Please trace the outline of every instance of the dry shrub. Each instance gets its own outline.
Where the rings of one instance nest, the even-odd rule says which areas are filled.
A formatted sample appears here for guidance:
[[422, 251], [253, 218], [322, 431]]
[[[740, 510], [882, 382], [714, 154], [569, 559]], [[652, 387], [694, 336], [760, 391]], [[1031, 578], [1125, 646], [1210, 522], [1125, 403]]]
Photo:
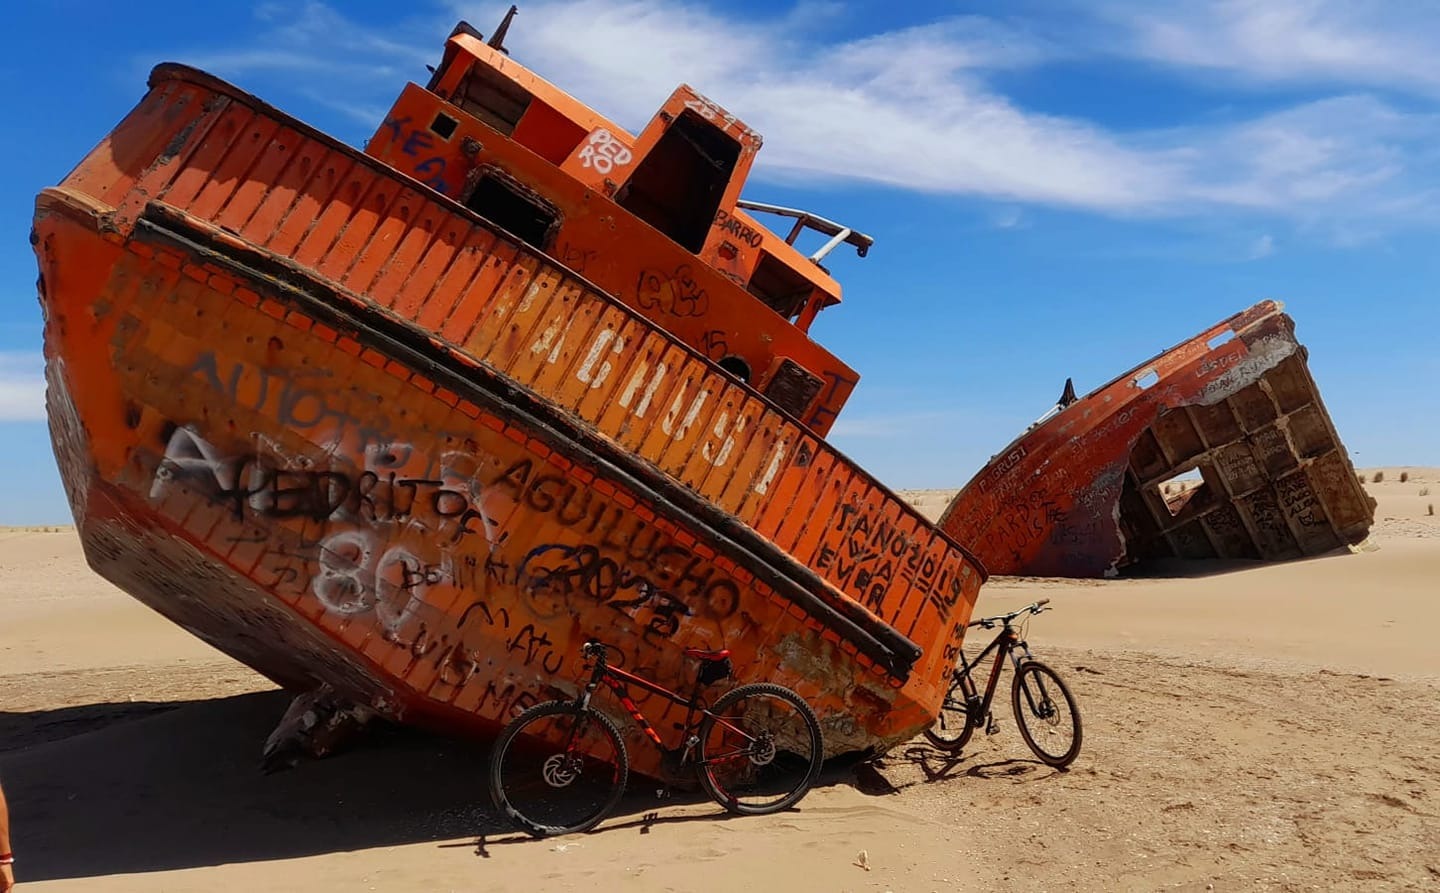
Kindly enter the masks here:
[[1423, 497], [1429, 495], [1430, 491], [1429, 487], [1421, 487], [1419, 491], [1418, 495]]
[[1428, 510], [1427, 514], [1430, 516], [1434, 516], [1435, 512], [1433, 503], [1428, 505]]
[[1366, 476], [1362, 473], [1358, 473], [1357, 478], [1358, 482], [1362, 485], [1366, 482]]
[[1409, 476], [1408, 472], [1402, 471], [1399, 476], [1399, 480], [1402, 484], [1408, 482]]
[[1384, 475], [1383, 471], [1376, 471], [1372, 478], [1372, 482], [1377, 483], [1381, 483], [1384, 479]]

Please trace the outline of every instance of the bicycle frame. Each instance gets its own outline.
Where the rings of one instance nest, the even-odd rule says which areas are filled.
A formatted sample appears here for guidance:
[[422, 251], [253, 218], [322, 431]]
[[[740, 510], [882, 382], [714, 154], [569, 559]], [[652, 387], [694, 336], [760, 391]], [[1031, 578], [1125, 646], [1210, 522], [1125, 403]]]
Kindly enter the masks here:
[[687, 698], [664, 687], [627, 671], [609, 666], [602, 661], [598, 661], [592, 673], [592, 678], [579, 699], [581, 709], [588, 707], [593, 693], [602, 681], [615, 695], [619, 702], [650, 740], [664, 751], [666, 747], [659, 735], [629, 694], [627, 685], [634, 685], [684, 707], [687, 711], [682, 731], [690, 734], [698, 727], [697, 710], [703, 716], [707, 711], [697, 692]]
[[[960, 668], [953, 671], [953, 680], [959, 683], [964, 694], [967, 720], [971, 725], [979, 727], [990, 710], [1006, 656], [1010, 657], [1014, 669], [1017, 673], [1024, 661], [1032, 658], [1027, 642], [1021, 639], [1016, 629], [1007, 622], [993, 640], [972, 661], [967, 658], [962, 649], [960, 653]], [[996, 652], [994, 661], [983, 698], [978, 695], [971, 673], [981, 665], [992, 651]]]
[[630, 695], [626, 685], [634, 685], [686, 708], [686, 715], [682, 730], [683, 752], [686, 759], [699, 740], [696, 732], [704, 717], [712, 717], [719, 724], [753, 742], [753, 737], [721, 716], [710, 712], [700, 695], [702, 685], [698, 677], [692, 695], [687, 698], [645, 678], [609, 665], [602, 653], [595, 658], [595, 665], [591, 672], [591, 679], [577, 699], [577, 708], [584, 711], [589, 705], [594, 693], [602, 682], [615, 694], [619, 702], [646, 735], [662, 753], [676, 753], [682, 748], [668, 748]]

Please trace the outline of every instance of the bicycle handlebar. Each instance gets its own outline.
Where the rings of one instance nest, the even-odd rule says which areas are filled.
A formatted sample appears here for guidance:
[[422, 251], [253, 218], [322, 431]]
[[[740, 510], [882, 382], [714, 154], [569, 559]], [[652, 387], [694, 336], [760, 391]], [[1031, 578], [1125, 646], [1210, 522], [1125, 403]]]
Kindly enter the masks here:
[[1015, 618], [1023, 613], [1037, 614], [1042, 612], [1051, 600], [1046, 598], [1006, 614], [982, 618], [966, 625], [970, 627], [982, 627], [988, 629], [994, 628], [997, 623], [1003, 623], [1007, 625]]
[[607, 653], [609, 646], [599, 641], [588, 641], [581, 646], [581, 653], [583, 658], [588, 659], [598, 659], [602, 664], [606, 662]]

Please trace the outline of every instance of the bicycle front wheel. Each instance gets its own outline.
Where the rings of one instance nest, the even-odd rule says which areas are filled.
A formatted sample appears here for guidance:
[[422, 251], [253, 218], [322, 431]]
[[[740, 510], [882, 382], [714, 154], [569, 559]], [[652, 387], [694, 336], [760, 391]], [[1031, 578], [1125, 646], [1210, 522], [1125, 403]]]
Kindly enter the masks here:
[[934, 747], [951, 755], [958, 754], [968, 742], [974, 729], [969, 716], [966, 695], [959, 676], [955, 676], [942, 704], [934, 725], [924, 732], [925, 739]]
[[707, 713], [699, 730], [698, 775], [702, 786], [715, 801], [733, 813], [752, 815], [771, 814], [791, 807], [805, 795], [817, 779], [823, 759], [823, 740], [819, 724], [811, 707], [794, 692], [776, 684], [758, 683], [737, 687], [721, 697]]
[[611, 720], [591, 707], [579, 711], [573, 702], [553, 701], [532, 706], [505, 727], [493, 749], [489, 778], [493, 804], [523, 829], [538, 837], [587, 831], [599, 823], [621, 799], [628, 776], [628, 755], [623, 741]]
[[1042, 762], [1058, 768], [1068, 767], [1078, 755], [1082, 739], [1081, 721], [1076, 703], [1068, 688], [1048, 666], [1037, 661], [1027, 660], [1021, 664], [1012, 684], [1012, 704], [1020, 732], [1026, 743]]

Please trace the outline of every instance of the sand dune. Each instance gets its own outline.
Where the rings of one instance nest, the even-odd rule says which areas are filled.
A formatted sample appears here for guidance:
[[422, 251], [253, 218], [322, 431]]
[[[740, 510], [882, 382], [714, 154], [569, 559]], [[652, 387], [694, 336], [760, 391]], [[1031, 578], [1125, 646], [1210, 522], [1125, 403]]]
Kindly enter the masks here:
[[[1440, 655], [1431, 642], [1440, 614], [1440, 520], [1426, 513], [1440, 482], [1436, 469], [1388, 469], [1367, 487], [1380, 503], [1371, 549], [1288, 564], [1210, 567], [1198, 575], [1095, 581], [996, 578], [983, 589], [978, 611], [989, 614], [1047, 596], [1057, 608], [1031, 624], [1031, 645], [1072, 683], [1085, 721], [1085, 748], [1071, 772], [1055, 772], [1030, 759], [1006, 709], [997, 711], [1000, 733], [979, 738], [957, 763], [917, 743], [897, 749], [872, 770], [831, 767], [822, 786], [789, 814], [728, 820], [708, 800], [655, 801], [652, 791], [635, 789], [620, 812], [593, 834], [537, 842], [513, 833], [492, 814], [483, 787], [484, 746], [397, 730], [382, 730], [350, 752], [273, 776], [257, 772], [257, 748], [287, 702], [268, 682], [182, 632], [87, 571], [73, 530], [0, 531], [0, 771], [12, 800], [20, 890], [578, 890], [621, 885], [641, 891], [764, 888], [811, 890], [1255, 889], [1433, 889], [1440, 881], [1440, 697]], [[942, 510], [951, 490], [907, 493], [926, 512]]]

